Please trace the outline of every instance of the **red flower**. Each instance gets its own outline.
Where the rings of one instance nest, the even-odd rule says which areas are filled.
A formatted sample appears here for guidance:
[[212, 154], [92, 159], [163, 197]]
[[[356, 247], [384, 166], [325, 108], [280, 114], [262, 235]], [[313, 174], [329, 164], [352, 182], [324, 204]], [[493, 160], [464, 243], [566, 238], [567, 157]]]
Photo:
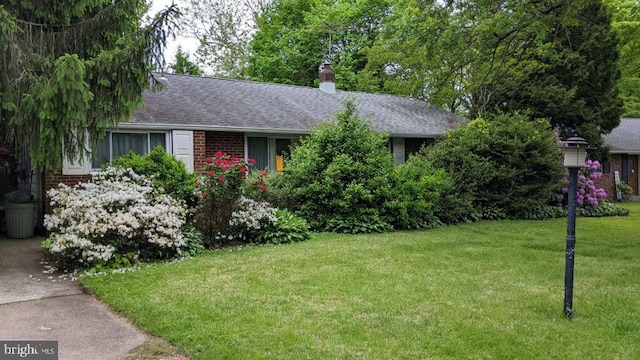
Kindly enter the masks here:
[[220, 183], [224, 183], [226, 180], [224, 176], [220, 176], [218, 179], [218, 180]]
[[227, 164], [222, 164], [221, 166], [221, 170], [224, 171], [226, 171], [228, 169], [229, 165]]
[[267, 186], [263, 185], [260, 187], [262, 191], [266, 191], [268, 189]]
[[256, 180], [255, 182], [254, 180], [254, 185], [258, 186], [262, 184], [262, 182], [258, 180]]
[[265, 171], [264, 171], [259, 175], [262, 177], [267, 177], [268, 173]]
[[216, 157], [222, 157], [226, 156], [226, 154], [220, 151], [217, 151], [215, 154]]
[[251, 158], [247, 158], [247, 162], [251, 164], [255, 164], [256, 162], [256, 160]]
[[245, 173], [247, 172], [247, 168], [245, 167], [240, 167], [239, 170], [241, 173]]
[[203, 199], [206, 199], [207, 195], [206, 193], [203, 193], [202, 196]]
[[215, 174], [216, 173], [212, 170], [211, 169], [208, 173], [209, 176], [214, 176]]
[[239, 161], [239, 158], [238, 157], [232, 157], [229, 159], [233, 162], [235, 162]]
[[208, 157], [206, 157], [204, 161], [207, 163], [211, 163], [212, 161], [212, 159]]

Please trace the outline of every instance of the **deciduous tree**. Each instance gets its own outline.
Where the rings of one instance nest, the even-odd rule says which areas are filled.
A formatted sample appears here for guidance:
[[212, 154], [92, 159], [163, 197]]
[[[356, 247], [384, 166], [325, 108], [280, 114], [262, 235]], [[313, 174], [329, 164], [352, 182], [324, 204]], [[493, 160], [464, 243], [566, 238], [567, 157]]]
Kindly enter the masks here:
[[618, 124], [621, 107], [616, 88], [618, 76], [616, 38], [610, 27], [611, 20], [599, 0], [526, 1], [522, 2], [497, 0], [458, 1], [400, 0], [394, 6], [392, 12], [383, 23], [382, 37], [367, 51], [369, 60], [366, 71], [372, 79], [379, 78], [384, 91], [415, 96], [471, 118], [485, 114], [515, 110], [527, 110], [535, 117], [546, 118], [566, 136], [578, 134], [597, 146], [602, 144], [601, 134], [610, 132]]
[[196, 63], [208, 73], [214, 76], [239, 79], [245, 77], [243, 71], [248, 65], [248, 61], [251, 51], [250, 43], [257, 28], [256, 19], [262, 15], [270, 0], [244, 0], [240, 1], [228, 0], [190, 0], [186, 10], [183, 24], [200, 43], [196, 52]]
[[618, 48], [620, 56], [619, 60], [621, 75], [619, 83], [620, 96], [624, 102], [624, 117], [640, 117], [640, 1], [636, 0], [607, 0], [605, 1], [612, 14], [612, 26], [619, 38]]
[[370, 81], [360, 81], [358, 74], [367, 64], [367, 55], [361, 51], [372, 44], [377, 37], [383, 19], [390, 9], [390, 2], [386, 0], [340, 0], [336, 1], [316, 0], [303, 0], [299, 1], [277, 0], [272, 3], [258, 20], [258, 30], [252, 42], [252, 52], [247, 73], [251, 77], [260, 81], [287, 83], [313, 87], [317, 84], [319, 66], [325, 61], [331, 62], [336, 75], [336, 87], [348, 90], [365, 90], [374, 91], [379, 89], [375, 83]]

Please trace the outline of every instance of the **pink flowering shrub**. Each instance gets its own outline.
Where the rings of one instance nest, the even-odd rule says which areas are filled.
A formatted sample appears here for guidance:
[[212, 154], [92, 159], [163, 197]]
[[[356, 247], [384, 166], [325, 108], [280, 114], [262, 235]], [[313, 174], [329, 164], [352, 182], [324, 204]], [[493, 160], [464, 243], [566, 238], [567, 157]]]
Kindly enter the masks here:
[[[601, 178], [602, 174], [599, 161], [586, 160], [585, 168], [579, 170], [578, 177], [576, 200], [576, 207], [597, 207], [605, 203], [607, 196], [606, 191], [602, 188], [596, 187], [595, 180]], [[563, 179], [564, 185], [561, 190], [563, 192], [559, 196], [560, 205], [566, 204], [566, 200], [568, 197], [568, 190], [569, 180], [566, 175]]]
[[[244, 193], [244, 186], [248, 179], [248, 173], [255, 162], [252, 158], [246, 160], [230, 156], [225, 153], [218, 151], [213, 158], [207, 157], [204, 173], [195, 184], [199, 200], [196, 210], [195, 220], [197, 228], [202, 232], [205, 242], [209, 245], [219, 244], [227, 240], [233, 239], [232, 219], [235, 212], [239, 211], [246, 202], [241, 201]], [[262, 191], [266, 191], [267, 187], [264, 182], [264, 178], [268, 175], [264, 171], [252, 184]]]

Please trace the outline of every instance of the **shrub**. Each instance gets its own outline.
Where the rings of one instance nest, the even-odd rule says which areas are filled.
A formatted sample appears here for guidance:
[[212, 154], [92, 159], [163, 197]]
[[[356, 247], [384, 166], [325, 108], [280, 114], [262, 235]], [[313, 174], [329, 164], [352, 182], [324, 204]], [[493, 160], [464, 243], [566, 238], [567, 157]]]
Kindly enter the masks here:
[[[217, 152], [213, 158], [206, 157], [205, 174], [199, 179], [195, 186], [199, 199], [195, 219], [196, 227], [202, 232], [205, 243], [209, 245], [219, 244], [234, 237], [230, 222], [234, 212], [240, 209], [240, 201], [244, 191], [244, 185], [248, 178], [249, 168], [255, 161], [251, 159], [245, 161], [235, 157], [231, 157], [222, 152]], [[253, 181], [252, 185], [264, 192], [267, 188], [262, 179], [267, 176], [266, 172], [262, 172], [259, 178]]]
[[158, 193], [147, 178], [136, 174], [130, 169], [108, 167], [103, 170], [93, 173], [90, 182], [80, 183], [72, 187], [62, 184], [48, 192], [53, 210], [53, 214], [45, 216], [44, 224], [51, 235], [42, 244], [58, 262], [65, 268], [71, 269], [127, 265], [139, 260], [163, 259], [176, 256], [185, 245], [184, 239], [180, 229], [185, 222], [185, 211], [178, 201], [165, 194]]
[[550, 205], [539, 205], [541, 206], [529, 209], [523, 217], [523, 219], [530, 220], [545, 220], [554, 218], [558, 218], [567, 217], [567, 210], [566, 208]]
[[[593, 181], [601, 178], [600, 163], [597, 161], [587, 160], [584, 169], [580, 169], [578, 173], [578, 179], [576, 195], [576, 211], [578, 215], [586, 217], [623, 216], [629, 215], [629, 210], [623, 207], [607, 202], [607, 196], [606, 191], [602, 188], [597, 188]], [[566, 207], [568, 198], [568, 179], [566, 175], [563, 180], [565, 184], [561, 190], [561, 194], [558, 197], [559, 203], [556, 205]]]
[[617, 216], [629, 216], [629, 209], [619, 205], [607, 202], [603, 202], [598, 206], [594, 206], [580, 207], [576, 209], [576, 213], [580, 216], [587, 217], [594, 217]]
[[452, 188], [453, 184], [449, 176], [442, 170], [433, 170], [431, 165], [422, 156], [410, 156], [406, 163], [396, 166], [396, 171], [392, 178], [391, 195], [385, 206], [385, 214], [389, 222], [397, 229], [420, 229], [433, 227], [441, 223], [436, 214], [441, 212], [441, 198], [444, 192]]
[[[244, 190], [245, 196], [252, 199], [266, 202], [277, 208], [295, 209], [296, 205], [292, 195], [293, 191], [288, 185], [285, 178], [281, 172], [272, 172], [250, 171], [248, 179], [245, 183]], [[255, 186], [256, 182], [260, 182], [269, 190], [265, 191], [262, 187]]]
[[623, 182], [619, 182], [616, 186], [616, 191], [620, 192], [620, 197], [621, 201], [627, 201], [631, 200], [634, 194], [631, 186]]
[[344, 215], [342, 214], [330, 217], [326, 222], [323, 230], [329, 232], [356, 234], [363, 233], [375, 233], [388, 232], [393, 230], [393, 227], [373, 209], [369, 209], [368, 211], [357, 211], [356, 213]]
[[[585, 167], [578, 171], [578, 178], [576, 198], [576, 207], [597, 207], [605, 202], [607, 197], [606, 191], [602, 188], [596, 188], [594, 181], [602, 177], [602, 173], [600, 170], [600, 164], [598, 161], [586, 160]], [[561, 189], [562, 193], [558, 198], [561, 204], [565, 206], [568, 198], [568, 175], [563, 178], [564, 185]]]
[[132, 152], [126, 155], [117, 158], [112, 161], [112, 166], [119, 166], [125, 168], [130, 168], [137, 174], [144, 175], [150, 179], [156, 189], [163, 189], [164, 192], [176, 199], [186, 202], [188, 209], [196, 205], [197, 199], [194, 193], [194, 185], [196, 181], [196, 177], [193, 173], [189, 173], [183, 162], [179, 160], [173, 155], [167, 153], [163, 147], [158, 146], [146, 155], [140, 156]]
[[531, 209], [536, 209], [552, 200], [559, 185], [562, 174], [561, 159], [550, 125], [546, 120], [530, 120], [527, 116], [515, 113], [499, 115], [489, 120], [479, 119], [472, 122], [466, 127], [451, 132], [438, 142], [420, 153], [437, 169], [443, 169], [450, 175], [456, 187], [444, 193], [442, 211], [438, 215], [442, 221], [449, 223], [484, 218], [526, 218]]
[[276, 214], [276, 209], [272, 207], [266, 202], [256, 201], [243, 196], [238, 200], [237, 209], [231, 215], [229, 222], [230, 228], [229, 234], [235, 238], [241, 239], [247, 241], [252, 242], [269, 226], [273, 224], [277, 221]]
[[[314, 229], [340, 231], [344, 229], [358, 229], [383, 230], [389, 228], [381, 214], [381, 210], [389, 196], [390, 178], [394, 168], [393, 159], [386, 146], [387, 136], [375, 133], [367, 120], [358, 117], [355, 102], [347, 99], [344, 109], [335, 115], [335, 121], [326, 121], [312, 130], [311, 134], [303, 139], [291, 149], [290, 159], [286, 163], [283, 182], [285, 188], [291, 192], [293, 203], [298, 204], [300, 213]], [[340, 226], [336, 226], [336, 221], [341, 222]]]
[[292, 212], [286, 209], [282, 209], [276, 211], [276, 221], [270, 224], [263, 229], [255, 239], [256, 242], [261, 243], [281, 244], [297, 242], [308, 240], [311, 236], [307, 222], [302, 218], [297, 216]]

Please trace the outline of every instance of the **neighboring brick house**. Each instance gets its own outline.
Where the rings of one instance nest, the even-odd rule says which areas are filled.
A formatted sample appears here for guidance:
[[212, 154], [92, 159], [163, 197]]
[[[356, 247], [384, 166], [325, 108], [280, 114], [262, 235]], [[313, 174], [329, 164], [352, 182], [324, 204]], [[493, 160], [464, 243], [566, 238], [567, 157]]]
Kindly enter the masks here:
[[625, 118], [621, 120], [621, 124], [609, 134], [605, 136], [605, 142], [610, 148], [610, 162], [603, 164], [603, 176], [599, 181], [599, 185], [606, 190], [610, 200], [616, 200], [616, 181], [623, 182], [631, 186], [634, 195], [638, 197], [639, 193], [638, 161], [640, 154], [640, 119], [634, 118]]
[[132, 150], [143, 155], [159, 143], [184, 162], [189, 170], [202, 171], [205, 157], [220, 151], [239, 157], [256, 159], [258, 168], [275, 169], [276, 156], [284, 152], [301, 137], [309, 133], [312, 127], [327, 119], [343, 108], [341, 101], [346, 95], [355, 98], [359, 105], [360, 115], [368, 118], [376, 131], [384, 132], [390, 135], [389, 149], [398, 163], [403, 163], [409, 154], [416, 151], [423, 145], [468, 121], [463, 118], [414, 98], [400, 96], [357, 92], [336, 91], [331, 69], [326, 65], [320, 73], [321, 82], [318, 88], [171, 74], [164, 75], [154, 74], [167, 88], [161, 91], [144, 93], [145, 108], [134, 111], [129, 121], [119, 124], [118, 128], [107, 133], [93, 157], [79, 164], [66, 164], [61, 171], [46, 175], [43, 180], [45, 190], [61, 182], [69, 184], [88, 178], [89, 172], [116, 157]]

